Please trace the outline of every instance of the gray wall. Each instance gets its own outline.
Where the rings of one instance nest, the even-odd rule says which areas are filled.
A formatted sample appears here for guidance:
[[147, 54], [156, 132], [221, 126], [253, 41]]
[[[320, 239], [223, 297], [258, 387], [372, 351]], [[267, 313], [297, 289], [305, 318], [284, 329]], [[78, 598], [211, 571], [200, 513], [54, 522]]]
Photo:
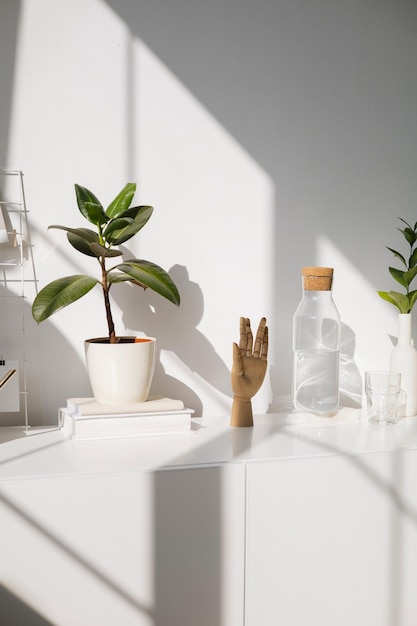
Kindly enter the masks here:
[[[300, 270], [303, 265], [324, 263], [336, 266], [335, 295], [344, 323], [350, 370], [352, 397], [359, 397], [361, 371], [389, 354], [388, 334], [395, 334], [395, 313], [375, 295], [375, 289], [396, 289], [387, 269], [392, 260], [384, 245], [403, 245], [395, 230], [398, 215], [415, 223], [417, 190], [417, 2], [405, 0], [260, 0], [249, 2], [234, 0], [193, 1], [189, 0], [106, 0], [106, 4], [134, 38], [143, 42], [272, 181], [274, 222], [269, 226], [272, 239], [268, 268], [261, 265], [248, 279], [246, 299], [251, 316], [251, 300], [257, 298], [256, 275], [268, 269], [272, 277], [269, 287], [274, 303], [268, 320], [271, 331], [271, 406], [289, 393], [291, 381], [291, 318], [301, 294]], [[31, 194], [40, 206], [41, 190], [37, 188], [36, 158], [28, 159], [23, 141], [10, 151], [11, 91], [16, 51], [19, 2], [3, 1], [0, 6], [1, 85], [0, 116], [0, 157], [30, 164], [29, 181]], [[263, 243], [251, 241], [254, 221], [265, 218], [254, 202], [237, 208], [245, 224], [246, 239], [221, 250], [227, 265], [228, 255], [255, 256], [254, 265]], [[82, 10], [99, 2], [73, 4], [60, 0], [63, 16], [70, 5], [78, 11], [84, 38], [90, 15]], [[51, 33], [66, 26], [58, 21], [57, 8], [48, 25]], [[37, 6], [47, 8], [47, 0], [37, 4], [28, 0], [21, 7], [31, 7], [32, 20]], [[216, 388], [225, 389], [229, 363], [222, 359], [223, 380]], [[91, 20], [87, 27], [95, 38], [99, 25]], [[228, 164], [219, 153], [218, 159], [227, 176]], [[214, 330], [205, 333], [216, 350]], [[56, 78], [61, 89], [65, 79], [66, 65], [61, 76]], [[44, 145], [37, 144], [37, 158], [42, 159]], [[83, 95], [72, 89], [69, 94], [76, 100]], [[213, 278], [221, 283], [222, 275]]]
[[[403, 245], [394, 230], [399, 215], [414, 224], [417, 218], [417, 3], [408, 1], [261, 0], [257, 2], [228, 1], [195, 2], [183, 0], [143, 2], [108, 0], [111, 6], [146, 44], [158, 54], [175, 74], [227, 129], [272, 178], [275, 187], [274, 264], [275, 319], [271, 321], [277, 365], [273, 386], [279, 394], [288, 392], [289, 376], [291, 316], [300, 296], [300, 267], [316, 262], [317, 235], [327, 237], [371, 284], [379, 289], [397, 289], [386, 270], [392, 259], [383, 246]], [[250, 207], [248, 222], [256, 218], [256, 207]], [[247, 244], [250, 251], [250, 224]], [[351, 292], [348, 297], [354, 300], [357, 294]]]

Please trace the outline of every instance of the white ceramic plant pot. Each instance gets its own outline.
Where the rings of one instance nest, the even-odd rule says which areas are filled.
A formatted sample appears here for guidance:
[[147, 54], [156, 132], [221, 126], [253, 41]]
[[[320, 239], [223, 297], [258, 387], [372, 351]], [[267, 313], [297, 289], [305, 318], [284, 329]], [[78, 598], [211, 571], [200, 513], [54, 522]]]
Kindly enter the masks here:
[[121, 337], [118, 343], [110, 344], [108, 338], [93, 338], [85, 341], [85, 350], [87, 369], [94, 396], [97, 401], [106, 404], [127, 404], [147, 401], [155, 367], [156, 345], [156, 339], [148, 337], [141, 338], [129, 337]]

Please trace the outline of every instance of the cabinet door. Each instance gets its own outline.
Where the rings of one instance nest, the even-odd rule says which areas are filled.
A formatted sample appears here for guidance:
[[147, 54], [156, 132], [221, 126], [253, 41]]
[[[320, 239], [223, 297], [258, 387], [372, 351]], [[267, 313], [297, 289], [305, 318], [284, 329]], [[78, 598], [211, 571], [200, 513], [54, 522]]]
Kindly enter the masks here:
[[243, 626], [244, 556], [244, 467], [237, 466], [184, 469], [166, 471], [61, 477], [1, 482], [0, 487], [0, 623], [17, 623], [21, 626], [48, 626], [53, 623], [62, 626], [192, 626]]
[[417, 451], [381, 453], [347, 457], [327, 457], [254, 464], [248, 466], [247, 583], [247, 626], [301, 626], [305, 625], [336, 626], [415, 626], [417, 622], [417, 595], [415, 589], [417, 578]]

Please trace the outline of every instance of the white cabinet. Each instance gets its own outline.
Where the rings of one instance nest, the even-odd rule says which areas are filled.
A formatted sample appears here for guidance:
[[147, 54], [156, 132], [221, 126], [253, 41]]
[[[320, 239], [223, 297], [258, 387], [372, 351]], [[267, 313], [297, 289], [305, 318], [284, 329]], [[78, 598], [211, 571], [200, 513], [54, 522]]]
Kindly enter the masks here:
[[286, 415], [256, 416], [254, 429], [231, 429], [228, 419], [194, 419], [195, 430], [186, 436], [133, 438], [124, 440], [72, 441], [56, 428], [41, 434], [34, 429], [16, 441], [6, 428], [0, 435], [0, 624], [27, 626], [262, 626], [417, 626], [417, 418], [409, 418], [388, 429], [375, 428], [360, 420], [320, 427], [286, 425]]
[[[9, 594], [0, 607], [0, 623], [33, 626], [40, 617], [48, 624], [63, 626], [242, 626], [244, 603], [244, 466], [226, 466], [149, 472], [133, 472], [5, 481], [1, 483], [0, 506], [0, 581]], [[6, 619], [16, 602], [21, 603], [23, 617], [19, 622]]]
[[417, 578], [417, 494], [415, 479], [417, 475], [417, 450], [345, 456], [331, 456], [252, 464], [248, 465], [247, 542], [247, 626], [301, 626], [306, 625], [335, 626], [415, 626], [417, 622], [417, 595], [415, 589]]

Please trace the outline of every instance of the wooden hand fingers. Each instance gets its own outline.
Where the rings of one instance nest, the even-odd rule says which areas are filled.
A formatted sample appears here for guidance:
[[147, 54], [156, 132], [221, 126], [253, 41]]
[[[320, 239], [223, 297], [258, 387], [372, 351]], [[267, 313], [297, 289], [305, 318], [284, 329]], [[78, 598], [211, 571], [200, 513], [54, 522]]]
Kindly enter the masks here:
[[251, 329], [249, 318], [241, 317], [240, 320], [240, 337], [239, 348], [241, 356], [252, 356], [255, 358], [259, 358], [263, 360], [267, 360], [268, 350], [268, 328], [266, 325], [266, 319], [264, 316], [260, 321], [257, 332], [254, 347], [253, 344], [253, 335]]
[[268, 328], [266, 325], [266, 319], [267, 318], [263, 317], [260, 322], [258, 327], [253, 355], [256, 358], [260, 358], [263, 360], [267, 360], [268, 348]]
[[233, 371], [236, 375], [241, 376], [243, 375], [243, 368], [242, 355], [240, 347], [235, 343], [233, 343]]
[[239, 347], [242, 355], [250, 356], [252, 353], [253, 341], [253, 337], [251, 329], [250, 322], [249, 318], [241, 317], [240, 320], [240, 340]]

